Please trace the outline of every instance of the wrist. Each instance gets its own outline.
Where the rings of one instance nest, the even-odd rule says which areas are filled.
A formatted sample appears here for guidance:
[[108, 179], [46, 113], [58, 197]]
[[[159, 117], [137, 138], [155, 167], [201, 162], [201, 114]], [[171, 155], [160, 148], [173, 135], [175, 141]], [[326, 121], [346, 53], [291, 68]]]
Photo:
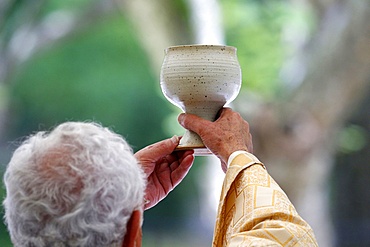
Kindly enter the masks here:
[[247, 165], [248, 167], [254, 164], [259, 164], [263, 166], [265, 169], [265, 166], [263, 164], [257, 157], [250, 153], [244, 150], [239, 150], [235, 151], [229, 156], [227, 164], [227, 167], [231, 167], [229, 166], [231, 165], [233, 160], [238, 156], [242, 154], [248, 157], [250, 161]]
[[[224, 162], [228, 165], [229, 165], [231, 159], [229, 158], [232, 157], [236, 157], [239, 154], [244, 152], [249, 153], [248, 149], [244, 147], [232, 147], [234, 148], [230, 148], [225, 154], [224, 158]], [[236, 153], [237, 155], [235, 155]]]

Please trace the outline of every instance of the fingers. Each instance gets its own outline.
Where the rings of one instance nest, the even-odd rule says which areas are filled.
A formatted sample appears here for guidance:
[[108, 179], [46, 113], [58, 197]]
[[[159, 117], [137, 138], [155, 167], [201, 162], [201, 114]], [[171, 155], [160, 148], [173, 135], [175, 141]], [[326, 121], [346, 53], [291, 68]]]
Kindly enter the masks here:
[[171, 154], [165, 157], [168, 163], [172, 163], [178, 161], [179, 163], [179, 164], [189, 155], [193, 155], [194, 151], [195, 150], [188, 150], [184, 151], [178, 151], [174, 152]]
[[[224, 108], [219, 111], [219, 117], [214, 122], [208, 121], [192, 114], [181, 114], [178, 118], [179, 123], [185, 128], [194, 131], [201, 137], [204, 144], [218, 157], [226, 164], [229, 155], [235, 151], [240, 150], [252, 151], [252, 139], [249, 130], [249, 124], [242, 118], [240, 114], [229, 108]], [[224, 163], [223, 166], [227, 166]]]
[[[193, 163], [194, 159], [193, 151], [188, 151], [183, 154], [183, 156], [177, 161], [179, 162], [175, 162], [169, 166], [172, 172], [171, 174], [171, 178], [173, 186], [174, 187], [178, 185], [184, 178], [187, 174], [191, 167]], [[175, 164], [174, 166], [172, 165]]]
[[[201, 132], [201, 131], [206, 128], [203, 126], [211, 125], [209, 124], [213, 123], [200, 117], [196, 115], [187, 113], [181, 113], [178, 117], [178, 122], [186, 129], [193, 131], [197, 133]], [[231, 108], [222, 108], [218, 113], [216, 119], [216, 123], [218, 119], [222, 119], [226, 114], [231, 114], [229, 113], [233, 112]]]
[[175, 136], [171, 137], [173, 138], [163, 140], [154, 144], [148, 146], [141, 150], [136, 153], [136, 155], [141, 157], [155, 161], [169, 154], [171, 154], [179, 143], [179, 137]]
[[222, 108], [218, 113], [218, 115], [216, 119], [222, 118], [225, 114], [229, 114], [234, 111], [230, 108], [224, 107], [226, 108]]
[[173, 190], [183, 179], [186, 176], [192, 165], [194, 160], [193, 151], [186, 151], [182, 152], [176, 152], [161, 159], [156, 166], [155, 170], [152, 177], [158, 184], [162, 189], [164, 194], [162, 197], [166, 196], [169, 192]]
[[209, 121], [201, 118], [196, 115], [192, 114], [187, 114], [183, 113], [179, 115], [178, 120], [178, 121], [184, 128], [195, 132], [198, 133], [204, 129], [204, 126], [212, 122]]
[[194, 153], [193, 149], [188, 151], [178, 151], [173, 153], [173, 154], [166, 156], [163, 160], [163, 162], [168, 164], [171, 173], [173, 172], [178, 173], [187, 172], [190, 168], [194, 160]]

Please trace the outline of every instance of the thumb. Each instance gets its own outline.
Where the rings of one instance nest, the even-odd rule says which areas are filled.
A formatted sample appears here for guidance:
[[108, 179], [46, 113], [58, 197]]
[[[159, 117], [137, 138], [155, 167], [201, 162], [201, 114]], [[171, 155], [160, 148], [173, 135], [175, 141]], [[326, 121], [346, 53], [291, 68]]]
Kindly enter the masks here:
[[159, 158], [160, 158], [172, 153], [179, 143], [179, 137], [175, 135], [172, 138], [163, 140], [155, 144], [153, 144], [153, 153], [154, 157]]
[[150, 145], [139, 151], [136, 154], [142, 158], [147, 159], [151, 159], [149, 160], [155, 161], [173, 152], [179, 143], [179, 137], [175, 135], [172, 138], [163, 140], [154, 144]]
[[196, 115], [187, 113], [181, 113], [178, 118], [178, 120], [179, 124], [183, 126], [186, 129], [193, 131], [197, 133], [201, 130], [202, 126], [204, 127], [205, 124], [209, 122], [209, 121], [202, 118]]

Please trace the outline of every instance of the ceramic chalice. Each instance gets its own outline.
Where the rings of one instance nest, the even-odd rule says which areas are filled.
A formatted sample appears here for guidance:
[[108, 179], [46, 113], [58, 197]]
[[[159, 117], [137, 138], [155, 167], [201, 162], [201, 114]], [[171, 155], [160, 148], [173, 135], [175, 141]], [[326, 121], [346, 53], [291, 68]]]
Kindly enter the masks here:
[[[187, 45], [183, 46], [176, 46], [170, 47], [165, 50], [165, 55], [161, 70], [160, 81], [162, 92], [169, 101], [180, 108], [185, 112], [197, 115], [207, 120], [214, 121], [218, 112], [222, 107], [235, 99], [239, 92], [241, 85], [241, 71], [236, 52], [236, 48], [229, 46], [207, 45]], [[201, 138], [195, 133], [187, 130], [184, 134], [176, 150], [183, 150], [194, 149], [196, 155], [204, 155], [211, 154], [202, 142]]]

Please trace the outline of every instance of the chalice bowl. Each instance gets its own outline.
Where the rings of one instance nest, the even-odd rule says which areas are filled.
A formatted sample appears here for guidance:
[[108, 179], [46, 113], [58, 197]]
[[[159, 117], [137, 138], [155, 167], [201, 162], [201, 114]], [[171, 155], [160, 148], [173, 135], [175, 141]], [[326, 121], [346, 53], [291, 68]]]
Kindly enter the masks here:
[[[162, 91], [166, 98], [172, 103], [183, 110], [184, 112], [194, 114], [202, 118], [213, 122], [221, 108], [235, 99], [240, 91], [241, 83], [241, 71], [237, 56], [235, 47], [216, 45], [185, 45], [183, 46], [173, 46], [166, 49], [160, 75], [160, 83]], [[193, 149], [196, 155], [207, 155], [211, 153], [205, 146], [199, 136], [192, 131], [186, 130], [176, 150], [186, 150]]]

